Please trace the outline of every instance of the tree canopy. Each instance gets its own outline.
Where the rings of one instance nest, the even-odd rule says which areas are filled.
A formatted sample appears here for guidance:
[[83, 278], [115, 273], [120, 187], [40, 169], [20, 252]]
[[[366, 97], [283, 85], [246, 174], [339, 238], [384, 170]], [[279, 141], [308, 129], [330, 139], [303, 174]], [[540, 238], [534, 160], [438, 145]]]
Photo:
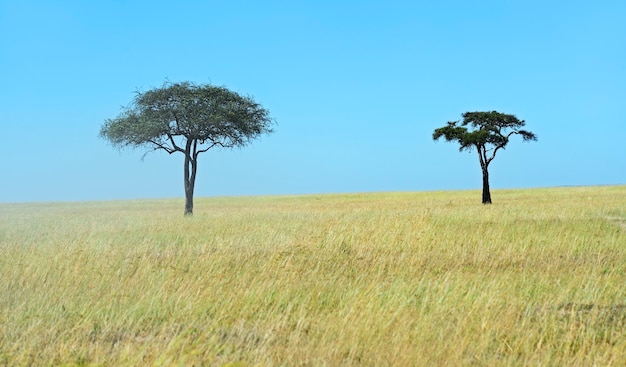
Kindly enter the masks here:
[[170, 154], [177, 152], [185, 154], [185, 170], [186, 214], [191, 214], [193, 209], [193, 192], [195, 181], [198, 155], [214, 147], [231, 148], [242, 147], [261, 135], [272, 132], [273, 120], [267, 110], [248, 96], [243, 96], [224, 87], [209, 85], [198, 85], [189, 82], [169, 83], [145, 92], [137, 92], [134, 101], [115, 118], [105, 120], [99, 135], [118, 147], [147, 147], [151, 150], [163, 150]]
[[172, 153], [177, 151], [185, 153], [185, 150], [178, 138], [191, 141], [195, 144], [205, 144], [209, 145], [199, 152], [205, 151], [214, 146], [229, 148], [244, 146], [251, 140], [264, 133], [271, 133], [273, 120], [269, 117], [269, 112], [249, 97], [240, 95], [224, 87], [208, 85], [196, 85], [189, 82], [167, 83], [162, 87], [153, 89], [144, 93], [138, 92], [131, 105], [125, 108], [118, 117], [106, 120], [99, 134], [117, 147], [129, 147], [149, 146]]

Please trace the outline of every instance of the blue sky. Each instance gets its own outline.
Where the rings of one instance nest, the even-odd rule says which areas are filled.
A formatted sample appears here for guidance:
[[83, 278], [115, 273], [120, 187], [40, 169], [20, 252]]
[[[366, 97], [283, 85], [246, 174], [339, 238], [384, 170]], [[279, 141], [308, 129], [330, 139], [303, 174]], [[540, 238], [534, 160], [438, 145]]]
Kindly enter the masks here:
[[468, 111], [497, 111], [513, 114], [527, 122], [527, 128], [538, 135], [538, 142], [523, 143], [517, 138], [490, 165], [491, 188], [518, 188], [566, 185], [626, 184], [626, 2], [620, 0], [574, 1], [497, 0], [485, 1], [232, 1], [52, 1], [0, 0], [0, 106], [3, 137], [0, 147], [0, 202], [61, 201], [183, 197], [183, 156], [154, 152], [141, 159], [144, 150], [117, 150], [97, 136], [104, 119], [115, 117], [131, 100], [136, 92], [162, 85], [165, 80], [216, 84], [253, 97], [270, 111], [277, 124], [275, 132], [237, 151], [215, 150], [200, 156], [195, 196], [299, 194], [309, 193], [480, 189], [480, 168], [475, 151], [459, 153], [455, 144], [432, 141], [432, 131]]

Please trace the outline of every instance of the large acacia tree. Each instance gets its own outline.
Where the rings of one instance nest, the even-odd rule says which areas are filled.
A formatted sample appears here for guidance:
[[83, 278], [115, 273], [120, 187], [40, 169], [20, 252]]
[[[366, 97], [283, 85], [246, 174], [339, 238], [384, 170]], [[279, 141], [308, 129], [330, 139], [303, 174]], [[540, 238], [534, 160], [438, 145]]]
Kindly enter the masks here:
[[491, 112], [467, 112], [462, 114], [463, 120], [459, 125], [459, 121], [448, 122], [446, 126], [436, 129], [433, 134], [434, 141], [444, 136], [446, 141], [456, 141], [460, 146], [459, 151], [477, 149], [483, 177], [482, 204], [488, 204], [492, 203], [489, 186], [489, 176], [488, 167], [500, 149], [504, 149], [513, 135], [520, 135], [524, 141], [532, 141], [537, 140], [536, 134], [523, 129], [525, 122], [512, 115], [500, 113], [496, 111]]
[[133, 102], [114, 119], [107, 119], [101, 127], [99, 135], [118, 147], [147, 147], [151, 150], [163, 150], [169, 154], [180, 153], [184, 155], [184, 187], [186, 199], [185, 215], [193, 214], [193, 198], [199, 154], [205, 152], [214, 147], [233, 148], [245, 146], [253, 139], [263, 134], [272, 132], [273, 121], [268, 111], [250, 97], [240, 95], [224, 87], [209, 85], [197, 85], [189, 82], [171, 83], [167, 82], [161, 87], [144, 92], [137, 92]]

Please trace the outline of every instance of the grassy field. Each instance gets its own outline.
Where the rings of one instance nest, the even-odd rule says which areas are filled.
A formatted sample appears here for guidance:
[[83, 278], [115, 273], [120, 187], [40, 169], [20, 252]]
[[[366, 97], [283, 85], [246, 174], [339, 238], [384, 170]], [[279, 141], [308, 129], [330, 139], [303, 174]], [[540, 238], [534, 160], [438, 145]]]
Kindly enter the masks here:
[[130, 365], [327, 366], [360, 365], [368, 366], [503, 365], [561, 366], [624, 365], [626, 361], [626, 186], [493, 191], [494, 205], [482, 206], [479, 191], [197, 199], [193, 218], [183, 217], [183, 200], [0, 205], [0, 365]]

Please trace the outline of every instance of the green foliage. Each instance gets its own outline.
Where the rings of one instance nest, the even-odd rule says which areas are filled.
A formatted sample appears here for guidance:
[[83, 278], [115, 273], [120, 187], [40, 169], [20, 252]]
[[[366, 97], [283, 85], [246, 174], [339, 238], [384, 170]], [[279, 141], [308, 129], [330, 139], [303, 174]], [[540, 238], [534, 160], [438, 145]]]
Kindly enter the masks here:
[[121, 114], [113, 119], [107, 119], [100, 130], [100, 136], [111, 142], [116, 147], [137, 147], [146, 145], [172, 153], [178, 151], [185, 153], [184, 147], [188, 141], [195, 144], [208, 144], [206, 148], [197, 152], [205, 151], [214, 146], [231, 148], [244, 146], [251, 140], [264, 133], [271, 133], [273, 121], [270, 117], [269, 112], [250, 97], [240, 95], [223, 87], [208, 85], [198, 85], [188, 82], [166, 83], [161, 87], [137, 94], [130, 106], [125, 108]]
[[[493, 150], [492, 158], [489, 161], [494, 157], [497, 150], [505, 148], [508, 143], [511, 136], [516, 134], [522, 136], [524, 141], [538, 140], [536, 135], [529, 131], [520, 129], [525, 126], [525, 120], [520, 120], [514, 116], [493, 111], [491, 112], [467, 112], [462, 115], [463, 121], [458, 125], [459, 121], [448, 122], [446, 126], [436, 129], [433, 134], [433, 139], [437, 140], [442, 137], [447, 141], [454, 141], [458, 142], [460, 146], [459, 150], [470, 150], [474, 147], [479, 150], [491, 146]], [[468, 130], [469, 125], [472, 129]]]

